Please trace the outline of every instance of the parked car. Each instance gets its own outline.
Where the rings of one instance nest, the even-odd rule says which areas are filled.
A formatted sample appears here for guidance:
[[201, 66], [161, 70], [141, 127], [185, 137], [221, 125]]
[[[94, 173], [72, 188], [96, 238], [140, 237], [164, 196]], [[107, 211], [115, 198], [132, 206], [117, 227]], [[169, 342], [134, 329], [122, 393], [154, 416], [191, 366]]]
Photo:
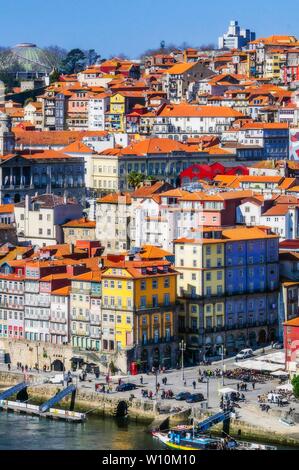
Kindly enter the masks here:
[[53, 384], [63, 384], [64, 382], [64, 374], [62, 373], [60, 374], [55, 374], [55, 376], [51, 377], [48, 379], [48, 383]]
[[134, 384], [130, 383], [124, 383], [122, 384], [121, 384], [116, 387], [116, 391], [121, 392], [134, 390], [138, 387]]
[[284, 349], [284, 347], [283, 343], [277, 342], [273, 344], [273, 349], [279, 350]]
[[240, 360], [244, 360], [250, 358], [254, 356], [252, 349], [243, 349], [245, 350], [241, 350], [235, 357], [236, 361]]
[[196, 394], [191, 394], [191, 396], [185, 401], [188, 403], [196, 403], [204, 401], [205, 399], [203, 395], [204, 394], [198, 393]]
[[189, 392], [182, 392], [178, 393], [175, 397], [175, 400], [180, 401], [184, 401], [191, 397], [191, 393]]

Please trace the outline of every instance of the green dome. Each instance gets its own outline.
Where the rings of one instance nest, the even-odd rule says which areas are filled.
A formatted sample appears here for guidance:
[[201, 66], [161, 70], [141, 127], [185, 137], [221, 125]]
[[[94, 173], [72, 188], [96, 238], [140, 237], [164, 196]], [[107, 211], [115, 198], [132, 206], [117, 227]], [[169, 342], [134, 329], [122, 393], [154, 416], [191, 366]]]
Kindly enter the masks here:
[[22, 69], [28, 72], [41, 72], [46, 73], [51, 71], [53, 67], [46, 53], [39, 48], [35, 44], [27, 43], [23, 43], [17, 45], [11, 49], [12, 58], [18, 61]]

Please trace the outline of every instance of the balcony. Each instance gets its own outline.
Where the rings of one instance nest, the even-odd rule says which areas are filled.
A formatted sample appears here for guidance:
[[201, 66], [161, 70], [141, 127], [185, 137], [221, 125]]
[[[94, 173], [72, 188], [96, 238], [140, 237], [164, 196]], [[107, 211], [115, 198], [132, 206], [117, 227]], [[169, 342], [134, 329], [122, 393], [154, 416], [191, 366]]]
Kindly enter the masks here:
[[71, 318], [71, 320], [76, 321], [85, 322], [89, 322], [90, 320], [90, 319], [89, 315], [85, 316], [77, 314], [73, 315], [72, 313]]
[[86, 330], [86, 332], [82, 330], [78, 329], [72, 329], [72, 335], [80, 336], [84, 337], [82, 336], [86, 336], [86, 337], [90, 335], [88, 330], [87, 332]]
[[7, 302], [2, 302], [4, 301], [0, 302], [0, 307], [5, 308], [15, 309], [22, 310], [24, 309], [24, 305], [22, 304], [14, 304]]

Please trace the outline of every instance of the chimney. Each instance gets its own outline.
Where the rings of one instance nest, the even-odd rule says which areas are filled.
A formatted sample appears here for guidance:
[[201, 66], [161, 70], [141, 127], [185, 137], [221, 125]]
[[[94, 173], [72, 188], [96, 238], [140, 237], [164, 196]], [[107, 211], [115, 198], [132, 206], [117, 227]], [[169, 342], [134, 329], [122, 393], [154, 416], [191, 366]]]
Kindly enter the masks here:
[[28, 212], [30, 208], [30, 197], [27, 193], [25, 196], [25, 211]]

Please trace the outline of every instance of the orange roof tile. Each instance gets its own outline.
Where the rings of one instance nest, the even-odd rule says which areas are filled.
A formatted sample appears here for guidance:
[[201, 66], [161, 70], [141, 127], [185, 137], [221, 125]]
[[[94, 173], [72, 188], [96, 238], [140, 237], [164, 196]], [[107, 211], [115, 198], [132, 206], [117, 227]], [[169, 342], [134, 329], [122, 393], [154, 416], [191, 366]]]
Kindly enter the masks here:
[[221, 106], [202, 106], [186, 104], [174, 104], [165, 106], [158, 114], [159, 116], [164, 117], [222, 117], [241, 118], [245, 116], [242, 113], [232, 108]]
[[86, 218], [82, 218], [78, 219], [72, 220], [64, 224], [63, 227], [84, 228], [95, 228], [96, 226], [96, 222], [94, 221], [92, 221]]
[[92, 154], [96, 152], [91, 148], [86, 145], [79, 140], [76, 141], [70, 144], [63, 149], [63, 152], [68, 153], [75, 153]]
[[12, 204], [1, 204], [0, 207], [0, 213], [13, 213], [14, 211], [14, 205]]
[[111, 193], [97, 200], [97, 203], [114, 204], [124, 204], [124, 203], [128, 205], [131, 204], [131, 194], [129, 193]]

